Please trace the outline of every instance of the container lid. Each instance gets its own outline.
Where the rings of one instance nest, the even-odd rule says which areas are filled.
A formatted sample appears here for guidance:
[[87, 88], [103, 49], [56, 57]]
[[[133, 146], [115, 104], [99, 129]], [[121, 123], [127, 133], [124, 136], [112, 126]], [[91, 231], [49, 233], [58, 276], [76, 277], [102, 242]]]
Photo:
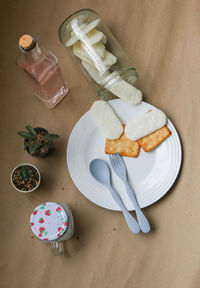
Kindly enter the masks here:
[[69, 223], [68, 215], [61, 205], [58, 204], [54, 202], [44, 202], [35, 208], [32, 213], [30, 219], [30, 226], [32, 231], [39, 239], [48, 241], [52, 241], [57, 239], [61, 237], [66, 231], [68, 227]]
[[22, 35], [19, 40], [19, 46], [26, 50], [31, 49], [29, 48], [33, 48], [34, 44], [35, 45], [33, 37], [29, 35]]

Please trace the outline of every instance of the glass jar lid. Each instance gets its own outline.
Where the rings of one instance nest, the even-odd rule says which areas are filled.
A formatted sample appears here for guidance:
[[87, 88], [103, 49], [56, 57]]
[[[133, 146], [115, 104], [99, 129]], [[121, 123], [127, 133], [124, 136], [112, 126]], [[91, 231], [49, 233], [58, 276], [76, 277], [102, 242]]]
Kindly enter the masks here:
[[30, 218], [30, 226], [32, 231], [36, 236], [38, 238], [45, 241], [51, 241], [55, 240], [59, 238], [65, 233], [67, 229], [69, 224], [69, 220], [68, 216], [66, 212], [61, 205], [58, 204], [54, 202], [43, 202], [43, 203], [36, 207], [33, 211]]

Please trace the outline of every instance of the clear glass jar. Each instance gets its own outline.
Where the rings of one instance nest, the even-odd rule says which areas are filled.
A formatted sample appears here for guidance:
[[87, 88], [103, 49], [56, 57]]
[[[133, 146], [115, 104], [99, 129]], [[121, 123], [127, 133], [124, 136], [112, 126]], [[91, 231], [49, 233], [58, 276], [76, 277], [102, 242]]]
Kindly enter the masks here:
[[67, 204], [52, 202], [43, 202], [34, 209], [31, 215], [30, 220], [30, 226], [32, 231], [37, 238], [42, 241], [51, 244], [51, 249], [54, 256], [62, 255], [64, 251], [62, 241], [69, 240], [73, 236], [74, 230], [74, 222], [72, 213], [70, 208]]
[[100, 98], [105, 100], [115, 98], [115, 96], [122, 98], [124, 97], [124, 90], [127, 93], [142, 93], [133, 86], [138, 76], [135, 68], [133, 68], [131, 62], [122, 49], [116, 39], [111, 32], [103, 22], [95, 11], [88, 9], [83, 9], [76, 12], [64, 20], [59, 29], [59, 38], [61, 42], [69, 51], [73, 58], [79, 66], [88, 81], [95, 87]]

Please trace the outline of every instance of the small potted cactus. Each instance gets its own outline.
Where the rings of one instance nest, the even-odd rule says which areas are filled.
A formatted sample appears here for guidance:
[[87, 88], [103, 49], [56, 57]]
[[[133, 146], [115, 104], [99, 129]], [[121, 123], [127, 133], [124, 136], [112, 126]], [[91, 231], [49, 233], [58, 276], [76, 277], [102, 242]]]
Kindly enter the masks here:
[[38, 128], [33, 128], [29, 125], [26, 126], [27, 131], [19, 131], [18, 134], [19, 135], [24, 138], [24, 148], [30, 155], [38, 157], [42, 157], [48, 154], [53, 147], [53, 139], [57, 139], [59, 136], [55, 134], [49, 134], [47, 130], [46, 129], [37, 127]]
[[40, 184], [41, 177], [39, 171], [34, 165], [26, 163], [24, 163], [19, 165], [14, 168], [11, 174], [11, 183], [15, 190], [25, 193], [32, 192], [36, 190]]

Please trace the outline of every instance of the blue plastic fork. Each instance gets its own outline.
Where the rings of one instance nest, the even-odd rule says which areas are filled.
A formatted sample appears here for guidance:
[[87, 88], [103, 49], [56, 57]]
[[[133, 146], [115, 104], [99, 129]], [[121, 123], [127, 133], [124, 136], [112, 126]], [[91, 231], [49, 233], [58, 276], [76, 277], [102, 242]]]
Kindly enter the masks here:
[[126, 191], [127, 191], [129, 197], [133, 204], [135, 209], [138, 222], [142, 231], [142, 232], [147, 233], [151, 231], [150, 225], [147, 219], [141, 210], [138, 204], [135, 194], [133, 190], [130, 186], [127, 180], [127, 169], [123, 160], [122, 157], [120, 157], [118, 153], [117, 154], [109, 155], [109, 159], [112, 167], [115, 173], [124, 183], [126, 187]]

